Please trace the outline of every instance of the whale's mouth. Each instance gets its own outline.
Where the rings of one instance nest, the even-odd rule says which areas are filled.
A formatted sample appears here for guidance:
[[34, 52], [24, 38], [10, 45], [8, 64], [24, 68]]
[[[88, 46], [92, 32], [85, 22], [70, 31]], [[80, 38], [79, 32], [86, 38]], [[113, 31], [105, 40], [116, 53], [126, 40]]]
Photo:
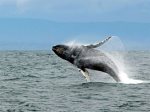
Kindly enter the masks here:
[[58, 45], [57, 46], [53, 46], [52, 49], [54, 52], [58, 55], [62, 54], [64, 49], [62, 49], [64, 48]]

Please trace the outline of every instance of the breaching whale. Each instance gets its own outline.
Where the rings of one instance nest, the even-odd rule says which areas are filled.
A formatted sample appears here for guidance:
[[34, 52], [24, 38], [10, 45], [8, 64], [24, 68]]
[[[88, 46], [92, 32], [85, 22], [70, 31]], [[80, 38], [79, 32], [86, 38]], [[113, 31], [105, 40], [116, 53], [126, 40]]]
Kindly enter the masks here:
[[68, 45], [57, 45], [52, 47], [52, 49], [56, 55], [57, 55], [61, 58], [68, 61], [74, 65], [76, 66], [86, 79], [88, 81], [90, 81], [89, 72], [88, 73], [87, 69], [95, 70], [107, 73], [108, 74], [113, 77], [115, 81], [120, 82], [120, 80], [118, 74], [119, 72], [117, 67], [113, 61], [106, 55], [101, 51], [94, 48], [96, 48], [101, 46], [108, 41], [111, 37], [109, 37], [104, 40], [96, 44], [86, 45], [76, 45], [78, 46], [72, 45], [74, 46]]

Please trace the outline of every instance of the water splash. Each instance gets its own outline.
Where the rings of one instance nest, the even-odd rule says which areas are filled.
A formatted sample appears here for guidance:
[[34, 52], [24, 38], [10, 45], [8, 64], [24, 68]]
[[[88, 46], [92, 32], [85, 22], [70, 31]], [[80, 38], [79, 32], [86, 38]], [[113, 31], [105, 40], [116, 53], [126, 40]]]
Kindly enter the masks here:
[[[127, 65], [129, 68], [129, 66], [126, 62], [125, 64], [125, 60], [124, 56], [126, 55], [127, 51], [126, 51], [124, 46], [122, 42], [119, 37], [115, 36], [113, 36], [113, 39], [111, 43], [111, 40], [109, 44], [107, 44], [106, 48], [104, 45], [102, 49], [105, 54], [114, 62], [117, 67], [119, 71], [119, 74], [118, 75], [121, 81], [121, 83], [128, 84], [134, 84], [145, 83], [146, 81], [134, 79], [130, 78], [128, 74], [130, 74], [127, 68]], [[125, 66], [126, 64], [126, 68]]]
[[120, 70], [119, 76], [121, 80], [121, 83], [128, 84], [135, 84], [144, 83], [144, 81], [130, 78], [129, 77], [125, 72], [121, 71]]
[[88, 45], [84, 43], [82, 43], [76, 40], [71, 40], [73, 41], [65, 42], [65, 46], [66, 45], [73, 47], [84, 45]]

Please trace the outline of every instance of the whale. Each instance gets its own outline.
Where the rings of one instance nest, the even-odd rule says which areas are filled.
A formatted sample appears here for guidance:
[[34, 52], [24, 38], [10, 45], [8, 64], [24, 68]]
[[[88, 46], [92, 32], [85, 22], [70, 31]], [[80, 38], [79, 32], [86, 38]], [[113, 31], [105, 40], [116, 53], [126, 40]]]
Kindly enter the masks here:
[[89, 69], [103, 72], [110, 75], [116, 82], [120, 82], [121, 81], [118, 75], [119, 73], [119, 71], [116, 65], [105, 53], [98, 49], [95, 49], [101, 46], [107, 42], [107, 41], [111, 39], [111, 36], [110, 36], [108, 37], [102, 41], [95, 44], [85, 45], [71, 45], [59, 44], [52, 47], [52, 50], [56, 55], [65, 60], [76, 66], [88, 82], [90, 82], [90, 76], [88, 70]]

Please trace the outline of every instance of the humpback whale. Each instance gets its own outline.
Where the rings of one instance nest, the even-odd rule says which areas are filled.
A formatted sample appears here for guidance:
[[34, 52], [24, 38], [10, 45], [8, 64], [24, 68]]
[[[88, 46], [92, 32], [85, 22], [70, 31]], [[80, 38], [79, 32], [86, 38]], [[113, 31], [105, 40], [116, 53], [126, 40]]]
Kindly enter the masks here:
[[94, 48], [96, 48], [101, 46], [105, 43], [110, 39], [112, 38], [110, 37], [109, 37], [104, 40], [96, 44], [86, 45], [79, 45], [75, 46], [67, 45], [57, 45], [52, 47], [52, 49], [56, 55], [57, 55], [61, 58], [68, 61], [69, 62], [76, 66], [86, 79], [89, 83], [90, 80], [89, 73], [87, 69], [95, 70], [107, 73], [108, 74], [113, 77], [113, 78], [116, 82], [120, 82], [119, 76], [118, 75], [119, 71], [117, 67], [113, 61], [106, 55], [101, 51]]

